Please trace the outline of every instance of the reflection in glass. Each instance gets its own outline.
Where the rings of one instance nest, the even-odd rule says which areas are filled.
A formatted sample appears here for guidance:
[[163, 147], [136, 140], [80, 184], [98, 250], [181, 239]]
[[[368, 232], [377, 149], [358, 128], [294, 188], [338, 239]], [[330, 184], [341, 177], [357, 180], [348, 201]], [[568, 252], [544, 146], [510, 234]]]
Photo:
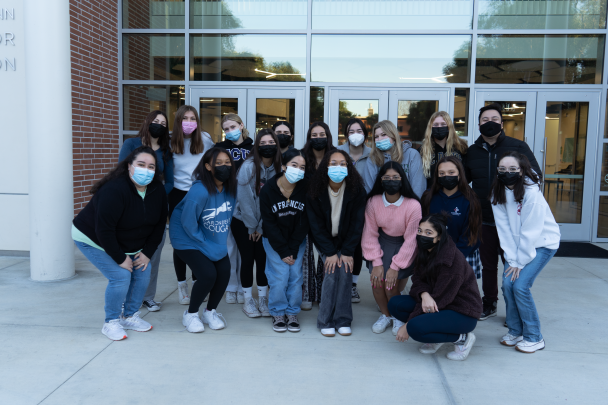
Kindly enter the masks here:
[[307, 0], [283, 0], [279, 1], [273, 0], [190, 0], [190, 28], [197, 29], [307, 29], [307, 10], [308, 4]]
[[526, 35], [480, 35], [477, 42], [476, 83], [553, 84], [601, 84], [605, 36], [601, 35]]
[[224, 98], [208, 97], [206, 98], [200, 98], [199, 103], [201, 127], [202, 129], [210, 134], [212, 139], [216, 143], [221, 142], [225, 140], [225, 135], [221, 127], [221, 121], [223, 116], [230, 113], [238, 114], [238, 98]]
[[266, 82], [281, 81], [305, 81], [306, 71], [306, 35], [232, 35], [206, 34], [204, 35], [191, 35], [190, 41], [191, 75], [191, 80], [201, 81], [262, 81]]
[[581, 223], [581, 214], [583, 202], [583, 187], [585, 171], [589, 102], [547, 102], [545, 120], [546, 154], [544, 195], [549, 204], [557, 223]]
[[398, 118], [397, 127], [402, 140], [407, 140], [411, 141], [415, 148], [421, 147], [422, 143], [428, 123], [432, 114], [438, 111], [439, 102], [436, 100], [424, 100], [420, 101], [406, 100], [398, 100]]
[[527, 103], [523, 101], [508, 102], [502, 101], [486, 101], [485, 106], [495, 103], [499, 104], [502, 108], [503, 128], [506, 136], [512, 137], [525, 142], [525, 133], [526, 109]]
[[470, 89], [466, 88], [455, 88], [454, 105], [454, 112], [453, 121], [455, 128], [457, 136], [462, 137], [466, 137], [468, 134], [468, 123], [467, 123], [469, 107], [469, 99]]
[[309, 124], [312, 124], [313, 122], [322, 121], [324, 120], [324, 87], [310, 87], [310, 113]]
[[159, 86], [137, 85], [125, 85], [123, 89], [123, 129], [129, 131], [138, 131], [140, 128], [146, 116], [150, 111], [159, 110], [166, 113], [169, 121], [168, 126], [171, 130], [173, 126], [174, 114], [180, 106], [185, 104], [184, 86]]
[[184, 0], [122, 0], [122, 8], [123, 28], [138, 29], [181, 29], [185, 28], [185, 4]]
[[185, 57], [184, 36], [179, 34], [123, 34], [123, 76], [124, 80], [185, 80]]
[[599, 201], [598, 224], [598, 228], [597, 237], [602, 238], [608, 238], [608, 196], [600, 196]]
[[373, 127], [379, 120], [378, 116], [379, 112], [379, 100], [375, 100], [339, 100], [339, 116], [338, 139], [339, 144], [346, 142], [347, 137], [344, 133], [348, 121], [352, 118], [360, 118], [367, 128], [370, 134]]
[[478, 29], [598, 29], [605, 28], [606, 20], [606, 0], [555, 1], [551, 0], [511, 0], [507, 1], [485, 0], [479, 0], [479, 6]]
[[312, 29], [343, 29], [350, 30], [359, 28], [388, 30], [393, 29], [428, 29], [432, 27], [437, 30], [446, 29], [471, 29], [473, 6], [473, 0], [461, 0], [439, 1], [417, 0], [402, 1], [388, 0], [371, 1], [367, 0], [337, 1], [333, 0], [313, 0], [312, 15]]
[[603, 149], [601, 165], [601, 176], [599, 180], [600, 182], [600, 191], [608, 191], [608, 143], [603, 143], [602, 146]]
[[296, 127], [297, 123], [294, 122], [295, 118], [295, 99], [266, 99], [258, 98], [256, 101], [256, 132], [265, 128], [271, 128], [274, 123], [278, 121], [287, 121], [292, 124], [292, 126]]
[[471, 36], [467, 35], [313, 35], [311, 53], [311, 80], [317, 82], [381, 82], [416, 83], [469, 83], [469, 59], [471, 43]]

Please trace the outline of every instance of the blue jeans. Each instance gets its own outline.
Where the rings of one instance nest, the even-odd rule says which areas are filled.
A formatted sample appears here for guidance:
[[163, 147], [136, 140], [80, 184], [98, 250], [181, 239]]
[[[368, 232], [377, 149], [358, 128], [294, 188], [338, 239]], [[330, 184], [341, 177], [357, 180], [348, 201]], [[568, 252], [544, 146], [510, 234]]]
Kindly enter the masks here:
[[[533, 298], [530, 290], [537, 276], [555, 254], [557, 250], [542, 248], [536, 248], [536, 257], [521, 270], [519, 277], [515, 281], [511, 282], [511, 275], [503, 275], [502, 289], [506, 305], [506, 320], [509, 330], [509, 334], [516, 336], [523, 336], [524, 340], [531, 342], [540, 342], [543, 338], [540, 331], [540, 322]], [[505, 262], [505, 272], [509, 265]]]
[[289, 265], [282, 261], [281, 257], [272, 248], [267, 238], [263, 238], [263, 245], [266, 252], [266, 266], [265, 273], [267, 277], [269, 286], [268, 301], [269, 313], [274, 316], [286, 315], [296, 315], [301, 311], [302, 295], [303, 273], [302, 265], [306, 241], [303, 241], [299, 248], [296, 260], [293, 265]]
[[140, 269], [135, 269], [131, 272], [121, 267], [105, 252], [81, 242], [75, 242], [76, 246], [91, 263], [97, 267], [108, 280], [108, 284], [105, 293], [105, 312], [106, 314], [105, 323], [120, 318], [122, 304], [125, 303], [124, 316], [129, 317], [138, 311], [142, 304], [144, 295], [148, 286], [150, 279], [150, 263], [144, 272]]

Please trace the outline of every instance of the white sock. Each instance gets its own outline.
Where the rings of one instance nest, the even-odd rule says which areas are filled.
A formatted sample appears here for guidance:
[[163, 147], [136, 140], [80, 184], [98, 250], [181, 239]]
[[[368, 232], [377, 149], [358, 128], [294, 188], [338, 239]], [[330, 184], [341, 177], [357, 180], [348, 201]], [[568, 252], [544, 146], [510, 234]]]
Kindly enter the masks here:
[[178, 281], [178, 284], [181, 285], [187, 284], [187, 280], [183, 280], [185, 281]]
[[263, 287], [258, 286], [257, 288], [258, 292], [258, 296], [261, 297], [266, 296], [267, 294], [267, 286], [263, 286]]
[[250, 288], [243, 288], [243, 291], [246, 299], [248, 298], [252, 298], [252, 287], [248, 287]]
[[353, 275], [352, 278], [352, 282], [353, 284], [357, 284], [359, 276], [357, 275]]

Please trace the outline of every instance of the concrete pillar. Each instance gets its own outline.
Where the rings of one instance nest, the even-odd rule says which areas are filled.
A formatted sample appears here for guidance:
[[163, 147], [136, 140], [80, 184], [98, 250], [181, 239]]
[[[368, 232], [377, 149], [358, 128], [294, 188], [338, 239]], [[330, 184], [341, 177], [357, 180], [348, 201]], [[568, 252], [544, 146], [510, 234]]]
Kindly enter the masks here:
[[27, 109], [19, 119], [27, 121], [28, 147], [30, 234], [30, 258], [31, 278], [35, 281], [57, 281], [75, 276], [74, 261], [74, 247], [70, 230], [74, 211], [73, 188], [71, 89], [70, 34], [69, 0], [24, 0], [26, 89]]

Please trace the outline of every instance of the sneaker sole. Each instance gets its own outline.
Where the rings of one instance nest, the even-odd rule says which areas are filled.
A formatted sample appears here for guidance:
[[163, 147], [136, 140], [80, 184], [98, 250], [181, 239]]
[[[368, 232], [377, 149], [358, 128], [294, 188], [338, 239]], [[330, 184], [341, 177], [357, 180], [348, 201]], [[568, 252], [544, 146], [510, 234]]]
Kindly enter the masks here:
[[264, 313], [261, 313], [261, 316], [264, 317], [271, 317], [271, 314], [268, 312]]
[[361, 299], [359, 298], [351, 298], [351, 303], [360, 303]]
[[525, 351], [521, 349], [517, 346], [516, 345], [515, 349], [520, 352], [526, 354], [532, 354], [536, 352], [537, 351], [544, 350], [545, 346], [544, 346], [541, 348], [537, 349], [533, 351]]
[[516, 346], [518, 342], [516, 342], [512, 344], [510, 344], [505, 341], [502, 341], [501, 339], [500, 344], [508, 347], [512, 347]]
[[226, 300], [224, 301], [228, 304], [235, 304], [237, 303], [236, 299], [235, 301], [231, 300]]
[[125, 334], [122, 338], [118, 339], [113, 339], [108, 336], [109, 335], [104, 334], [104, 336], [105, 336], [109, 339], [113, 341], [119, 341], [127, 339], [129, 337], [126, 335]]
[[225, 328], [227, 326], [223, 326], [219, 328], [214, 328], [210, 325], [207, 323], [203, 323], [207, 325], [208, 325], [209, 328], [213, 330], [221, 330]]
[[190, 300], [189, 299], [187, 300], [181, 300], [180, 299], [179, 304], [184, 305], [188, 305], [190, 304]]
[[342, 336], [350, 336], [352, 333], [353, 332], [349, 333], [342, 333], [338, 332], [338, 334], [340, 334]]
[[150, 308], [146, 306], [143, 303], [141, 307], [140, 305], [140, 310], [142, 307], [144, 308], [150, 312], [156, 312], [160, 311], [161, 308], [160, 307], [156, 307]]
[[328, 337], [335, 337], [335, 333], [333, 334], [324, 334], [322, 333], [323, 336]]
[[482, 321], [489, 319], [491, 317], [497, 316], [497, 313], [495, 312], [485, 317], [480, 317], [479, 320]]
[[243, 309], [242, 310], [242, 311], [247, 317], [252, 318], [257, 318], [262, 316], [262, 314], [258, 313], [251, 314], [247, 312]]
[[285, 332], [289, 329], [287, 327], [283, 328], [278, 328], [273, 326], [273, 330], [276, 332], [281, 333]]
[[387, 330], [385, 329], [381, 331], [374, 331], [372, 328], [372, 332], [376, 334], [380, 334], [385, 332]]
[[300, 332], [301, 330], [301, 328], [292, 328], [288, 327], [288, 331], [294, 333]]
[[128, 327], [124, 327], [123, 325], [123, 329], [128, 330], [132, 330], [138, 332], [145, 332], [149, 331], [153, 329], [153, 328], [152, 324], [149, 329], [139, 329]]

